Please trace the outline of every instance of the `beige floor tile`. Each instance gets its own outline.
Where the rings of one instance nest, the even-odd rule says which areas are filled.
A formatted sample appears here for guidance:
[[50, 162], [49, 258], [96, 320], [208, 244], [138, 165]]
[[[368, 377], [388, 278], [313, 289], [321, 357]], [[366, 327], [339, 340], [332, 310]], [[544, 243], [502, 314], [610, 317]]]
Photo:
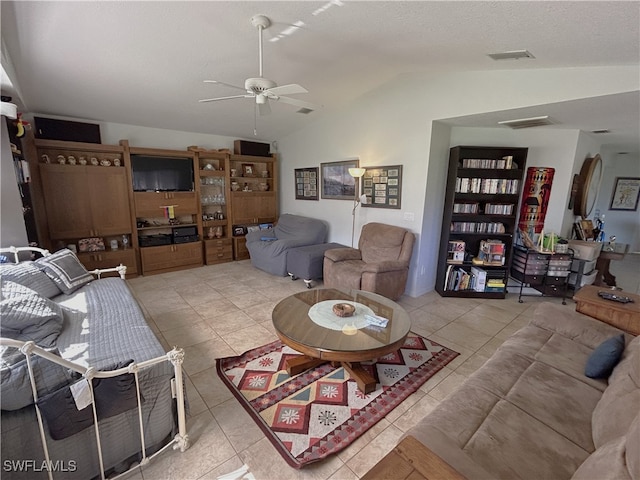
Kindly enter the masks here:
[[359, 478], [348, 466], [344, 465], [334, 473], [334, 474], [330, 476], [328, 480], [356, 480]]
[[335, 454], [321, 461], [311, 464], [301, 469], [296, 469], [288, 465], [284, 459], [275, 449], [268, 439], [265, 438], [239, 453], [240, 459], [249, 466], [250, 470], [257, 479], [298, 480], [298, 479], [323, 480], [329, 477], [344, 465]]
[[264, 434], [258, 426], [253, 418], [249, 415], [241, 404], [233, 396], [232, 398], [216, 406], [211, 408], [211, 412], [236, 451], [242, 451], [264, 438]]
[[439, 401], [443, 401], [447, 396], [457, 390], [468, 377], [454, 371], [444, 379], [435, 387], [428, 392], [428, 396], [429, 395]]
[[160, 331], [169, 330], [175, 328], [189, 328], [189, 326], [202, 321], [202, 317], [191, 307], [187, 307], [167, 312], [156, 313], [152, 318]]
[[216, 359], [231, 356], [235, 356], [236, 352], [226, 343], [222, 339], [216, 338], [184, 348], [185, 356], [183, 367], [185, 371], [189, 376], [215, 366]]
[[411, 320], [411, 330], [416, 333], [421, 332], [420, 334], [424, 336], [435, 332], [441, 328], [449, 324], [451, 320], [446, 319], [432, 313], [427, 312], [423, 309], [415, 309], [409, 313]]
[[453, 320], [470, 311], [478, 306], [474, 303], [456, 303], [447, 298], [441, 298], [422, 307], [419, 309], [421, 310], [449, 321]]
[[170, 345], [172, 345], [183, 348], [188, 347], [207, 340], [212, 340], [219, 339], [219, 337], [205, 321], [200, 321], [189, 326], [189, 328], [184, 328], [180, 327], [166, 330], [162, 332], [163, 336]]
[[205, 370], [189, 375], [193, 385], [207, 407], [212, 408], [225, 402], [234, 397], [230, 390], [226, 386], [219, 377], [214, 366]]
[[197, 479], [213, 469], [234, 457], [236, 453], [210, 412], [206, 411], [188, 421], [188, 432], [191, 445], [185, 452], [171, 450], [162, 455], [155, 461], [143, 468], [142, 473], [145, 480], [156, 480], [169, 479], [184, 480]]
[[398, 442], [403, 432], [395, 426], [392, 425], [386, 429], [365, 447], [350, 459], [346, 464], [360, 478], [388, 453], [393, 449]]
[[453, 322], [436, 331], [436, 334], [440, 337], [445, 338], [468, 349], [475, 351], [481, 347], [493, 337], [479, 332], [463, 325]]
[[198, 391], [195, 387], [192, 380], [187, 376], [185, 374], [185, 379], [184, 383], [188, 405], [188, 415], [192, 417], [198, 415], [203, 412], [207, 410], [207, 405], [202, 398]]
[[226, 343], [239, 355], [249, 350], [273, 341], [277, 340], [277, 337], [270, 331], [259, 325], [255, 325], [228, 333], [221, 336]]
[[484, 364], [491, 357], [492, 353], [485, 353], [479, 351], [473, 355], [463, 363], [455, 369], [455, 373], [463, 376], [468, 378], [472, 374]]
[[479, 316], [474, 313], [475, 309], [456, 319], [453, 323], [465, 326], [480, 333], [487, 335], [491, 337], [497, 334], [506, 325], [499, 321], [489, 318], [483, 316]]
[[226, 313], [214, 318], [207, 319], [206, 322], [218, 335], [225, 335], [239, 330], [257, 325], [257, 323], [243, 311], [240, 310]]
[[214, 300], [222, 298], [224, 297], [214, 288], [205, 283], [198, 283], [190, 286], [177, 288], [177, 292], [189, 305], [194, 306]]
[[441, 403], [429, 394], [425, 394], [413, 405], [396, 420], [392, 424], [402, 431], [406, 432], [417, 424], [437, 406]]
[[226, 475], [239, 469], [244, 465], [240, 457], [237, 455], [230, 459], [208, 472], [197, 480], [216, 480], [220, 476]]
[[244, 309], [264, 303], [268, 299], [258, 292], [254, 291], [249, 293], [243, 293], [239, 295], [235, 295], [227, 297], [228, 299], [240, 309]]
[[391, 422], [386, 418], [382, 418], [382, 419], [366, 431], [346, 448], [336, 454], [345, 463], [360, 451], [391, 425]]
[[226, 298], [222, 298], [217, 300], [213, 300], [197, 305], [193, 307], [196, 312], [206, 320], [210, 320], [215, 318], [222, 314], [230, 312], [237, 312], [239, 311], [238, 307]]
[[427, 394], [423, 391], [419, 389], [418, 390], [405, 399], [403, 402], [386, 415], [385, 419], [394, 424], [398, 418], [402, 416], [405, 412], [415, 405], [419, 400]]
[[453, 369], [449, 368], [449, 364], [443, 368], [438, 372], [434, 375], [421, 386], [419, 390], [425, 393], [427, 393], [434, 388], [449, 375], [453, 372]]

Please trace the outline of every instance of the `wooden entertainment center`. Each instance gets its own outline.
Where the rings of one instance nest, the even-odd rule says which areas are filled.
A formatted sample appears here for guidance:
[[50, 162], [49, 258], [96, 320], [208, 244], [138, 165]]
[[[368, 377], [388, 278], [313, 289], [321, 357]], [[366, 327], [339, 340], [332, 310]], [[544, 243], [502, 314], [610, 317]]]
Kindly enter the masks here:
[[[44, 248], [54, 251], [66, 246], [77, 249], [79, 258], [88, 270], [122, 263], [128, 266], [128, 275], [161, 273], [206, 264], [213, 264], [249, 258], [241, 231], [262, 224], [274, 223], [278, 217], [277, 155], [261, 156], [239, 155], [226, 151], [208, 150], [194, 146], [179, 150], [133, 147], [125, 139], [114, 145], [37, 139], [30, 134], [22, 143], [32, 172], [33, 204], [39, 241]], [[189, 188], [180, 187], [174, 190], [155, 190], [135, 188], [133, 162], [140, 157], [147, 159], [161, 158], [165, 162], [191, 166], [192, 177]]]

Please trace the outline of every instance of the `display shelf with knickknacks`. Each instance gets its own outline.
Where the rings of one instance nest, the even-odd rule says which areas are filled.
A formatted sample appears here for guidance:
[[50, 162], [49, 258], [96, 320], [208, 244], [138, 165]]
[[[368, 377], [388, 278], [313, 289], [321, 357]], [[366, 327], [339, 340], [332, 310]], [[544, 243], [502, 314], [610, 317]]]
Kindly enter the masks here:
[[[443, 296], [490, 298], [505, 298], [514, 233], [516, 228], [516, 214], [527, 155], [527, 148], [509, 147], [457, 146], [450, 149], [448, 175], [435, 290]], [[471, 272], [474, 267], [485, 272], [486, 280], [481, 290], [474, 284], [478, 272]], [[454, 258], [452, 246], [464, 244], [465, 253]]]

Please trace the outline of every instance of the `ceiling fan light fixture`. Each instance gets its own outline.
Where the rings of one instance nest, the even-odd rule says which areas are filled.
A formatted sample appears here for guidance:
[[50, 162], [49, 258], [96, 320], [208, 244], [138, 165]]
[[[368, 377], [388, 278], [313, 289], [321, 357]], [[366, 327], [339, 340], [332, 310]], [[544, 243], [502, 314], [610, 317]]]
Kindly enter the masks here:
[[517, 50], [513, 51], [509, 51], [486, 54], [491, 58], [496, 61], [501, 60], [518, 60], [523, 58], [536, 59], [528, 50]]
[[528, 118], [503, 121], [498, 122], [499, 125], [505, 126], [514, 129], [530, 128], [535, 127], [542, 126], [546, 126], [555, 124], [556, 122], [552, 121], [549, 116], [540, 116], [536, 117], [532, 117]]

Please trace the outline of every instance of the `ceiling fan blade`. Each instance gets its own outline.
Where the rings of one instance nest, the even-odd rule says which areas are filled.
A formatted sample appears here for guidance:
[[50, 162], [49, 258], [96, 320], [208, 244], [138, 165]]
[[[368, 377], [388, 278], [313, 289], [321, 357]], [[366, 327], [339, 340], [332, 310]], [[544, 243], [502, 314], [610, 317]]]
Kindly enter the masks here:
[[287, 85], [279, 86], [269, 89], [266, 93], [271, 93], [277, 96], [284, 95], [297, 94], [304, 93], [308, 93], [308, 90], [301, 86], [297, 84], [289, 84]]
[[316, 105], [293, 98], [280, 96], [272, 99], [280, 102], [307, 109], [312, 110], [316, 110], [322, 107], [317, 105]]
[[216, 101], [232, 99], [239, 98], [253, 98], [253, 95], [237, 95], [233, 96], [221, 97], [216, 98], [204, 99], [199, 100], [199, 103], [203, 103]]
[[222, 85], [232, 88], [241, 90], [245, 91], [247, 90], [243, 87], [238, 86], [222, 82], [214, 80], [204, 80], [204, 83], [210, 83]]
[[271, 109], [269, 104], [268, 101], [264, 103], [257, 104], [260, 116], [261, 115], [262, 116], [271, 114]]

